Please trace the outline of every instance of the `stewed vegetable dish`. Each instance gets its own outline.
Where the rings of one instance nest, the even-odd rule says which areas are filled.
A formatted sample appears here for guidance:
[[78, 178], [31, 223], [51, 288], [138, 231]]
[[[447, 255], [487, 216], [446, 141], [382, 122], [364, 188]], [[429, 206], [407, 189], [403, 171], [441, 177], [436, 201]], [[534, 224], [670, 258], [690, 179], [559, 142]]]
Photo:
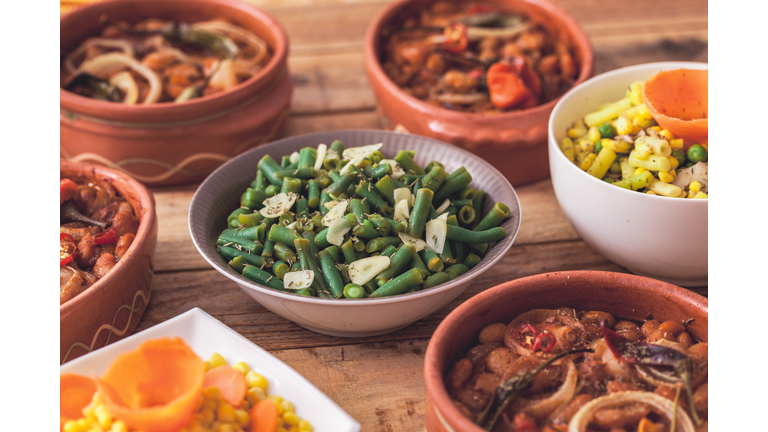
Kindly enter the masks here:
[[165, 102], [181, 102], [209, 95], [230, 89], [259, 72], [268, 62], [271, 57], [270, 49], [265, 40], [249, 30], [225, 20], [215, 20], [191, 23], [169, 21], [151, 18], [133, 24], [107, 21], [100, 35], [89, 38], [64, 56], [61, 67], [61, 84], [63, 88], [81, 95], [97, 99], [128, 104], [151, 104]]
[[478, 335], [479, 344], [471, 348], [452, 365], [445, 377], [446, 387], [458, 410], [488, 431], [569, 432], [639, 432], [706, 431], [708, 407], [708, 344], [695, 340], [686, 329], [686, 320], [658, 321], [650, 318], [643, 322], [622, 319], [601, 311], [585, 311], [565, 307], [554, 310], [537, 309], [521, 314], [510, 322], [487, 325]]
[[545, 26], [521, 14], [505, 10], [503, 4], [488, 2], [459, 2], [437, 1], [414, 16], [398, 21], [399, 27], [387, 29], [382, 36], [382, 66], [387, 75], [406, 92], [428, 103], [448, 109], [476, 113], [496, 113], [526, 109], [548, 102], [560, 96], [572, 86], [579, 74], [579, 63], [569, 42], [561, 36], [552, 33]]
[[132, 207], [116, 190], [108, 180], [73, 178], [60, 179], [60, 304], [67, 302], [95, 283], [107, 274], [127, 252], [135, 238], [140, 222]]

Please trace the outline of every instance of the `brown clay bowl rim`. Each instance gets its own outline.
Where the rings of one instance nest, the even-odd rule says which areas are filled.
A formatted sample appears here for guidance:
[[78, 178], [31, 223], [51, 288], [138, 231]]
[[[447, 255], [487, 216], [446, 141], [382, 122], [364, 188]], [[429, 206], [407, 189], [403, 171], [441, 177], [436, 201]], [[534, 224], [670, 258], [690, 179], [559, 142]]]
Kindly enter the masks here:
[[[191, 117], [197, 116], [199, 111], [198, 107], [220, 103], [224, 104], [231, 101], [233, 105], [242, 93], [250, 93], [263, 84], [264, 78], [270, 76], [287, 61], [289, 41], [287, 33], [281, 23], [264, 11], [251, 4], [236, 0], [195, 0], [201, 2], [220, 5], [236, 9], [259, 20], [273, 33], [275, 40], [275, 46], [270, 46], [274, 51], [273, 56], [264, 68], [258, 73], [230, 89], [207, 96], [180, 103], [167, 102], [145, 105], [140, 104], [132, 105], [127, 105], [120, 103], [101, 101], [76, 94], [60, 88], [60, 104], [68, 109], [76, 111], [99, 109], [122, 115], [172, 113], [176, 115], [187, 115]], [[108, 10], [115, 5], [132, 4], [140, 1], [151, 3], [155, 0], [103, 0], [84, 5], [60, 16], [60, 30], [64, 28], [79, 15], [85, 14], [92, 10], [104, 9]], [[162, 0], [167, 3], [177, 3], [181, 7], [189, 4], [189, 0]]]
[[432, 366], [443, 362], [445, 366], [450, 359], [441, 358], [449, 348], [451, 332], [461, 324], [457, 317], [472, 311], [491, 300], [498, 294], [506, 291], [534, 293], [538, 291], [541, 285], [563, 285], [577, 281], [589, 281], [593, 283], [601, 281], [616, 283], [617, 274], [624, 279], [624, 283], [633, 289], [662, 296], [679, 304], [686, 304], [700, 311], [708, 316], [708, 299], [696, 293], [669, 283], [637, 275], [604, 271], [592, 271], [583, 270], [555, 272], [534, 275], [505, 282], [482, 292], [468, 299], [448, 314], [438, 326], [431, 337], [425, 354], [424, 365], [424, 377], [428, 395], [433, 398], [435, 407], [439, 407], [440, 413], [450, 424], [455, 425], [457, 430], [468, 432], [484, 432], [484, 430], [462, 414], [454, 405], [444, 385], [444, 371]]
[[[385, 6], [372, 20], [367, 29], [364, 46], [364, 57], [366, 68], [370, 76], [383, 85], [388, 92], [412, 108], [438, 118], [443, 118], [449, 121], [459, 119], [469, 119], [473, 121], [480, 119], [497, 119], [504, 122], [513, 121], [518, 117], [531, 114], [545, 113], [550, 112], [563, 95], [545, 103], [532, 108], [504, 113], [493, 114], [471, 113], [451, 110], [431, 105], [417, 98], [406, 93], [396, 84], [391, 80], [383, 70], [378, 55], [380, 51], [378, 44], [379, 36], [383, 26], [389, 23], [396, 13], [409, 4], [419, 0], [399, 0]], [[526, 3], [543, 11], [554, 19], [564, 22], [573, 32], [574, 46], [581, 55], [579, 76], [571, 87], [571, 89], [582, 83], [592, 75], [594, 66], [594, 52], [591, 42], [583, 28], [568, 12], [556, 5], [544, 0], [513, 0], [519, 3]], [[506, 3], [498, 0], [490, 0], [493, 2]]]
[[60, 159], [60, 170], [73, 171], [81, 169], [91, 173], [88, 177], [100, 176], [124, 182], [137, 197], [141, 207], [146, 209], [140, 220], [139, 228], [134, 240], [122, 259], [117, 262], [115, 267], [93, 285], [64, 304], [60, 305], [60, 318], [65, 317], [74, 312], [107, 289], [110, 284], [122, 277], [123, 269], [130, 264], [141, 250], [147, 248], [153, 241], [152, 237], [156, 230], [157, 221], [154, 196], [144, 185], [127, 175], [104, 166], [85, 162], [78, 162]]

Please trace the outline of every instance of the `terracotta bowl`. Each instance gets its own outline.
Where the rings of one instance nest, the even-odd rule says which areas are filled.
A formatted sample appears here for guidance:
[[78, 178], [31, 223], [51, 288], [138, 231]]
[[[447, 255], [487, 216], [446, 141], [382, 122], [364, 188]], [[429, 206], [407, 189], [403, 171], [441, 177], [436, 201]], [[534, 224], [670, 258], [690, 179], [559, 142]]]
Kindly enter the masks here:
[[700, 295], [668, 283], [630, 274], [595, 271], [569, 271], [541, 274], [510, 281], [487, 290], [469, 299], [454, 310], [442, 321], [431, 338], [426, 352], [424, 374], [427, 389], [426, 430], [430, 432], [483, 432], [482, 428], [476, 425], [454, 406], [444, 384], [444, 375], [460, 354], [477, 343], [477, 335], [486, 325], [498, 322], [509, 322], [518, 315], [531, 309], [567, 307], [604, 311], [623, 318], [643, 320], [651, 313], [654, 319], [662, 321], [684, 317], [694, 319], [686, 328], [697, 340], [708, 341], [708, 300]]
[[683, 62], [660, 62], [643, 64], [622, 68], [596, 76], [565, 94], [553, 110], [549, 126], [549, 154], [552, 183], [558, 202], [569, 222], [586, 243], [610, 260], [632, 272], [687, 287], [706, 286], [708, 281], [708, 199], [683, 199], [655, 196], [628, 190], [611, 185], [588, 174], [571, 162], [560, 150], [559, 144], [574, 121], [595, 110], [600, 104], [621, 99], [630, 83], [639, 80], [646, 80], [661, 70], [690, 69], [708, 69], [707, 63]]
[[[390, 333], [401, 329], [439, 310], [463, 292], [469, 284], [503, 257], [512, 245], [520, 229], [520, 203], [514, 190], [506, 179], [488, 163], [466, 151], [439, 141], [417, 136], [378, 130], [342, 130], [314, 133], [286, 138], [252, 150], [226, 163], [207, 178], [197, 190], [190, 205], [189, 216], [189, 229], [194, 244], [205, 260], [223, 275], [236, 283], [245, 293], [276, 314], [312, 331], [333, 336], [346, 337], [365, 337]], [[316, 147], [319, 143], [331, 143], [337, 138], [350, 147], [383, 142], [381, 152], [392, 158], [399, 150], [411, 149], [416, 151], [415, 161], [423, 166], [434, 160], [442, 161], [449, 173], [464, 165], [473, 178], [471, 186], [486, 191], [483, 214], [487, 213], [497, 201], [510, 207], [511, 216], [502, 225], [508, 236], [491, 247], [478, 265], [456, 279], [429, 289], [389, 297], [352, 300], [314, 298], [276, 290], [249, 280], [230, 267], [216, 248], [216, 240], [226, 225], [227, 216], [239, 205], [239, 196], [252, 181], [259, 161], [266, 153], [278, 160], [306, 146]]]
[[60, 177], [108, 180], [133, 208], [134, 212], [141, 220], [135, 239], [124, 256], [107, 275], [68, 302], [60, 306], [60, 363], [64, 363], [128, 336], [132, 334], [143, 314], [150, 299], [158, 230], [154, 197], [141, 183], [122, 173], [96, 164], [60, 160]]
[[[467, 113], [436, 107], [407, 94], [385, 74], [380, 62], [382, 46], [382, 31], [434, 2], [434, 0], [400, 0], [389, 4], [374, 17], [367, 30], [364, 49], [366, 70], [375, 96], [378, 113], [385, 129], [405, 130], [410, 133], [430, 137], [462, 147], [485, 159], [505, 175], [512, 185], [516, 186], [536, 181], [550, 176], [547, 156], [547, 121], [552, 110], [559, 98], [530, 109], [500, 114], [485, 114]], [[585, 32], [567, 12], [545, 0], [492, 0], [511, 10], [523, 13], [545, 26], [550, 32], [570, 41], [581, 68], [576, 84], [588, 79], [593, 72], [594, 56], [591, 44]]]
[[261, 72], [230, 90], [179, 104], [170, 102], [151, 105], [129, 105], [95, 100], [60, 89], [60, 155], [65, 159], [96, 162], [126, 173], [145, 184], [153, 186], [173, 185], [200, 181], [222, 163], [248, 149], [271, 140], [289, 114], [293, 87], [287, 67], [288, 37], [281, 24], [260, 9], [236, 0], [106, 0], [84, 6], [62, 16], [60, 23], [60, 45], [63, 50], [72, 49], [85, 39], [97, 33], [100, 28], [99, 18], [105, 14], [112, 20], [135, 21], [149, 17], [194, 21], [223, 17], [253, 31], [266, 40], [273, 51], [273, 57]]

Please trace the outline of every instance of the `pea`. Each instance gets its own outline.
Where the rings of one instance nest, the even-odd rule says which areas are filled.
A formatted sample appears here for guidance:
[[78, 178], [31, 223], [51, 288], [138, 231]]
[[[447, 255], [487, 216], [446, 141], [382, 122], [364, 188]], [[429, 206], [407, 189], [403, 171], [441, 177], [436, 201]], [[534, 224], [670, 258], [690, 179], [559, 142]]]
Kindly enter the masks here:
[[692, 146], [688, 149], [687, 156], [688, 160], [694, 163], [701, 162], [707, 162], [707, 153], [706, 149], [702, 146], [698, 144]]
[[603, 147], [602, 143], [603, 142], [599, 141], [595, 144], [594, 148], [595, 152], [599, 154]]
[[671, 155], [678, 161], [679, 165], [684, 165], [686, 162], [686, 156], [684, 151], [677, 149], [676, 149], [672, 151]]
[[609, 168], [610, 173], [619, 174], [621, 173], [621, 166], [619, 161], [618, 160], [614, 160], [614, 161]]
[[604, 182], [611, 184], [615, 182], [614, 181], [613, 179], [609, 177], [606, 177], [602, 179]]
[[616, 135], [616, 130], [612, 125], [608, 123], [605, 123], [598, 127], [598, 129], [602, 138], [610, 138]]

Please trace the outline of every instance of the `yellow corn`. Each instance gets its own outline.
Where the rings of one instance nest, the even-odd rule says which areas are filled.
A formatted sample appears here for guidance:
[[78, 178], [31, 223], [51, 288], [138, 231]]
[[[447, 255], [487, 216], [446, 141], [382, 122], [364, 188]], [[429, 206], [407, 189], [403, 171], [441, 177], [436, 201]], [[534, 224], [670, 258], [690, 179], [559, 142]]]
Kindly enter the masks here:
[[706, 193], [702, 192], [697, 192], [695, 196], [693, 197], [696, 199], [707, 199], [708, 197], [708, 195]]
[[591, 126], [587, 134], [587, 138], [594, 144], [598, 142], [601, 138], [601, 135], [598, 128], [595, 126]]
[[669, 142], [670, 146], [674, 149], [681, 150], [684, 148], [684, 141], [681, 137], [676, 139], [669, 140]]
[[63, 432], [86, 432], [84, 431], [86, 430], [81, 428], [77, 421], [73, 420], [69, 420], [64, 423], [63, 430]]
[[207, 425], [212, 423], [216, 418], [216, 413], [217, 408], [212, 408], [206, 407], [195, 414], [195, 418], [202, 424], [206, 424]]
[[583, 138], [578, 141], [578, 144], [582, 152], [592, 152], [594, 149], [594, 144], [596, 143], [592, 142], [589, 138]]
[[679, 165], [679, 161], [673, 156], [669, 155], [671, 156], [667, 156], [667, 158], [670, 162], [671, 166], [672, 171], [673, 170], [677, 169]]
[[204, 410], [208, 409], [206, 410], [216, 411], [218, 408], [219, 404], [219, 400], [212, 398], [206, 398], [203, 403], [202, 408]]
[[267, 390], [268, 383], [265, 377], [253, 371], [248, 371], [245, 375], [246, 384], [248, 388], [258, 387], [265, 391]]
[[651, 149], [647, 146], [643, 145], [636, 145], [634, 153], [636, 158], [640, 160], [648, 160], [652, 153]]
[[239, 410], [235, 410], [235, 414], [236, 420], [237, 422], [240, 426], [245, 427], [249, 424], [250, 419], [249, 415], [247, 411], [243, 409], [237, 409]]
[[649, 190], [645, 192], [646, 194], [653, 195], [659, 195], [653, 191]]
[[243, 373], [243, 374], [247, 373], [250, 369], [250, 368], [246, 363], [242, 362], [239, 362], [234, 365], [233, 364], [233, 368]]
[[635, 129], [634, 124], [633, 126], [632, 121], [622, 114], [615, 122], [615, 127], [618, 135], [627, 135], [633, 133]]
[[580, 167], [582, 170], [587, 171], [590, 167], [596, 158], [598, 156], [594, 153], [589, 153], [584, 159], [581, 164]]
[[604, 149], [605, 148], [609, 148], [615, 152], [622, 153], [629, 153], [632, 149], [632, 144], [623, 140], [614, 140], [607, 138], [605, 138], [600, 141]]
[[659, 171], [658, 175], [659, 179], [660, 180], [667, 183], [671, 183], [674, 179], [675, 177], [674, 173], [676, 172], [672, 170], [673, 171]]
[[689, 186], [689, 190], [693, 191], [694, 192], [699, 192], [701, 189], [701, 183], [697, 181], [692, 181]]
[[690, 189], [687, 195], [687, 198], [692, 199], [695, 197], [696, 192], [695, 192], [691, 190]]
[[221, 403], [217, 411], [217, 419], [224, 422], [234, 422], [236, 419], [235, 410], [233, 406], [228, 403]]
[[227, 362], [219, 353], [215, 352], [209, 357], [208, 361], [209, 360], [212, 366], [212, 368], [218, 366], [227, 365]]
[[572, 162], [574, 161], [574, 150], [573, 141], [569, 138], [566, 137], [561, 141], [560, 146], [561, 150], [566, 157]]
[[210, 387], [203, 390], [203, 394], [204, 398], [209, 399], [216, 400], [214, 401], [222, 400], [223, 398], [219, 389], [220, 388], [214, 387]]
[[299, 423], [298, 427], [300, 432], [310, 432], [312, 431], [312, 427], [310, 423], [309, 422], [305, 420], [301, 420]]
[[652, 136], [654, 134], [651, 132], [655, 132], [658, 134], [660, 131], [661, 133], [661, 127], [657, 125], [647, 128], [647, 130], [648, 134]]
[[204, 362], [205, 366], [205, 370], [207, 371], [213, 368], [213, 367], [210, 361], [207, 360]]
[[282, 419], [285, 424], [293, 426], [298, 424], [300, 420], [298, 416], [293, 412], [289, 411], [287, 411], [283, 414]]
[[585, 135], [588, 131], [588, 130], [585, 125], [584, 127], [575, 127], [568, 129], [567, 134], [569, 138], [575, 139], [579, 138]]
[[107, 412], [106, 408], [103, 404], [99, 404], [95, 409], [94, 412], [98, 423], [102, 428], [107, 429], [111, 427], [113, 420], [112, 416]]
[[675, 139], [675, 137], [673, 133], [667, 129], [664, 129], [659, 132], [659, 136], [664, 139], [668, 141], [668, 142]]
[[293, 403], [289, 401], [285, 400], [284, 400], [280, 403], [282, 404], [285, 411], [286, 412], [295, 412], [295, 407]]
[[654, 121], [652, 117], [648, 118], [644, 117], [638, 116], [632, 120], [632, 125], [638, 129], [645, 129], [649, 127], [654, 124]]
[[266, 398], [266, 396], [262, 388], [256, 387], [251, 387], [246, 393], [246, 398], [249, 403], [253, 406], [260, 401]]

